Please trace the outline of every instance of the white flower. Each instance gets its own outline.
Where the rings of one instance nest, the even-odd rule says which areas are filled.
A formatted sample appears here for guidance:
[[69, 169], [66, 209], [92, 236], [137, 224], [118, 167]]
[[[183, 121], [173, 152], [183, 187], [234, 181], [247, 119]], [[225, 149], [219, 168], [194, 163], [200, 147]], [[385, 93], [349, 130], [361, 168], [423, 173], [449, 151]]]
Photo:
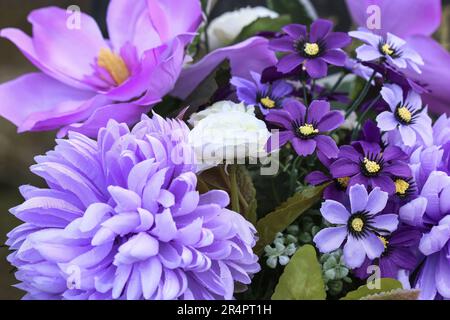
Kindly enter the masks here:
[[235, 104], [229, 101], [223, 101], [214, 106], [213, 110], [197, 123], [189, 135], [189, 141], [195, 151], [198, 160], [201, 164], [208, 165], [221, 163], [225, 161], [227, 164], [234, 163], [243, 163], [246, 158], [255, 159], [266, 156], [265, 147], [270, 134], [264, 122], [256, 118], [253, 112], [249, 112], [243, 105]]
[[202, 111], [192, 114], [188, 122], [188, 123], [194, 127], [198, 124], [199, 121], [212, 114], [223, 112], [238, 111], [247, 113], [254, 116], [255, 115], [254, 110], [256, 109], [252, 106], [245, 107], [244, 103], [238, 104], [233, 103], [235, 102], [227, 101], [221, 101], [216, 103]]
[[[357, 114], [354, 112], [352, 112], [345, 120], [345, 121], [341, 126], [340, 128], [350, 131], [352, 131], [357, 125], [358, 124], [357, 119]], [[340, 111], [343, 115], [345, 118], [346, 113], [344, 110], [340, 110]]]
[[264, 17], [277, 18], [279, 14], [262, 6], [258, 7], [247, 7], [234, 11], [225, 13], [211, 21], [208, 30], [209, 45], [212, 50], [229, 45], [233, 42], [245, 27], [249, 25], [258, 19]]

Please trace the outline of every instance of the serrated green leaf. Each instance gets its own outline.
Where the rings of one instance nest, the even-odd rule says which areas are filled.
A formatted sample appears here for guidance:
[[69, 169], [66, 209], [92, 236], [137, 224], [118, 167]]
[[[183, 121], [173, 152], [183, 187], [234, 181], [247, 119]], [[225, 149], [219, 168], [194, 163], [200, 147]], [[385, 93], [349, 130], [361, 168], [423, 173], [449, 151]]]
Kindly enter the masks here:
[[284, 15], [285, 14], [290, 15], [292, 23], [298, 23], [308, 25], [312, 23], [312, 19], [308, 13], [304, 5], [298, 0], [268, 0], [268, 7], [272, 10]]
[[272, 18], [268, 17], [260, 18], [243, 28], [243, 29], [236, 39], [233, 41], [236, 43], [243, 41], [261, 32], [265, 31], [280, 32], [282, 27], [286, 25], [291, 23], [291, 19], [289, 15], [283, 15], [276, 18]]
[[272, 212], [268, 214], [257, 222], [257, 227], [259, 238], [258, 242], [255, 247], [255, 251], [257, 254], [261, 254], [265, 246], [272, 243], [277, 233], [283, 231], [290, 225], [302, 214], [319, 201], [320, 201], [323, 190], [327, 185], [321, 185], [323, 186], [312, 187], [308, 187], [301, 192], [294, 195]]
[[280, 278], [278, 284], [272, 297], [272, 300], [324, 300], [326, 296], [325, 286], [322, 277], [322, 272], [314, 247], [310, 245], [305, 245], [299, 249], [291, 259]]
[[415, 290], [417, 289], [412, 290], [396, 289], [397, 290], [392, 290], [388, 292], [384, 292], [377, 294], [367, 296], [360, 299], [361, 300], [418, 300], [420, 292], [420, 290]]
[[370, 296], [375, 294], [384, 293], [397, 289], [403, 289], [402, 284], [397, 280], [389, 278], [381, 278], [380, 281], [380, 289], [373, 288], [375, 289], [369, 289], [367, 285], [360, 286], [357, 290], [348, 293], [342, 300], [358, 300], [362, 298]]

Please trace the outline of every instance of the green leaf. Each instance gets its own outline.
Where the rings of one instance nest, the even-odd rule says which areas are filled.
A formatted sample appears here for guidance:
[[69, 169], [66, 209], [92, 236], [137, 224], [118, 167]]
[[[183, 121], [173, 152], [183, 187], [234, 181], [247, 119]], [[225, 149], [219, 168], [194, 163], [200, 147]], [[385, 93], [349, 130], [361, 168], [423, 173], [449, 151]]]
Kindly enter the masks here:
[[277, 233], [283, 231], [290, 225], [302, 214], [309, 209], [321, 199], [322, 191], [328, 185], [321, 185], [323, 186], [312, 187], [308, 187], [290, 198], [276, 209], [258, 221], [257, 226], [259, 236], [259, 240], [255, 247], [255, 251], [258, 255], [261, 254], [265, 246], [272, 243], [275, 238]]
[[411, 290], [395, 289], [397, 290], [392, 290], [388, 292], [384, 292], [372, 295], [371, 295], [361, 298], [361, 300], [418, 300], [420, 292], [420, 290], [414, 289], [415, 290]]
[[313, 246], [309, 245], [305, 245], [299, 249], [291, 259], [280, 278], [278, 284], [272, 297], [272, 300], [324, 300], [326, 296], [325, 286], [322, 277], [322, 271], [319, 263], [317, 259], [316, 252]]
[[236, 43], [243, 41], [261, 32], [265, 31], [280, 32], [282, 27], [286, 25], [291, 23], [291, 19], [289, 15], [283, 15], [276, 18], [272, 18], [268, 17], [260, 18], [243, 28], [243, 29], [236, 39], [233, 41]]
[[397, 280], [389, 278], [381, 278], [380, 281], [380, 289], [369, 289], [367, 285], [360, 286], [357, 290], [348, 293], [342, 300], [358, 300], [375, 294], [384, 293], [397, 289], [403, 289], [402, 284]]
[[268, 8], [281, 14], [286, 14], [291, 16], [292, 23], [298, 23], [306, 25], [310, 25], [313, 21], [305, 7], [299, 0], [268, 0]]

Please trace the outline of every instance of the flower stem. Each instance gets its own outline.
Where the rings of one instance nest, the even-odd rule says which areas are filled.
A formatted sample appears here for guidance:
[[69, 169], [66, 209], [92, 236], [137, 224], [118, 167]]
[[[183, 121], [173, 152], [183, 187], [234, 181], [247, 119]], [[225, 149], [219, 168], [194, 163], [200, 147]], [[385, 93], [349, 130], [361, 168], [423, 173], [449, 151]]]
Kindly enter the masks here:
[[359, 107], [366, 97], [368, 93], [372, 82], [377, 72], [375, 71], [374, 71], [371, 76], [369, 80], [366, 83], [363, 89], [356, 100], [353, 103], [347, 111], [346, 113], [346, 117], [347, 117], [354, 111]]
[[352, 136], [352, 140], [355, 140], [356, 138], [357, 133], [359, 132], [362, 126], [362, 124], [367, 115], [371, 110], [376, 103], [378, 102], [381, 97], [381, 94], [379, 94], [370, 104], [359, 118], [358, 121], [356, 128], [353, 131]]
[[328, 93], [329, 96], [333, 95], [335, 92], [339, 87], [344, 79], [348, 74], [348, 72], [343, 72], [340, 76], [337, 81], [334, 85], [330, 90]]
[[240, 213], [239, 191], [239, 187], [237, 181], [237, 170], [238, 168], [236, 164], [232, 164], [231, 163], [229, 172], [230, 176], [230, 184], [231, 202], [232, 210], [236, 212]]

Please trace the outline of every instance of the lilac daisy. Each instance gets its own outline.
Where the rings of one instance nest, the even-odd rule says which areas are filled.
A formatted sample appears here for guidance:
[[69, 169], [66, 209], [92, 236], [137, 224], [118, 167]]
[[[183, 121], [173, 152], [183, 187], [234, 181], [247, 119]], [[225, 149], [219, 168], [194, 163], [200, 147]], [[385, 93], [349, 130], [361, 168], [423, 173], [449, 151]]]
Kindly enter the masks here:
[[422, 189], [419, 197], [400, 208], [400, 218], [402, 222], [415, 227], [422, 231], [423, 235], [419, 244], [419, 250], [425, 257], [424, 261], [417, 279], [416, 286], [421, 290], [420, 299], [434, 299], [439, 296], [450, 300], [450, 258], [449, 254], [450, 250], [450, 178], [446, 173], [438, 171], [433, 171], [429, 176]]
[[365, 62], [379, 59], [383, 59], [390, 65], [400, 69], [406, 69], [409, 67], [413, 69], [416, 73], [421, 73], [419, 66], [423, 66], [424, 64], [422, 57], [415, 51], [407, 45], [406, 41], [388, 32], [386, 37], [381, 36], [364, 29], [359, 29], [361, 30], [349, 32], [349, 35], [364, 42], [365, 44], [356, 49], [357, 57], [360, 60]]
[[331, 252], [339, 248], [346, 241], [343, 249], [345, 264], [351, 268], [357, 268], [362, 265], [366, 257], [373, 259], [380, 257], [384, 250], [384, 244], [380, 237], [388, 235], [397, 229], [398, 221], [398, 216], [395, 214], [385, 214], [379, 213], [385, 208], [388, 198], [388, 194], [375, 187], [369, 195], [364, 185], [355, 185], [349, 188], [350, 213], [345, 206], [338, 202], [332, 200], [328, 200], [323, 203], [321, 209], [322, 216], [330, 223], [337, 225], [337, 226], [324, 229], [317, 233], [313, 240], [319, 250], [323, 253]]
[[300, 101], [293, 99], [287, 99], [283, 110], [274, 110], [267, 115], [266, 120], [283, 128], [279, 135], [279, 147], [290, 141], [297, 154], [303, 156], [307, 156], [313, 154], [316, 148], [329, 158], [336, 157], [338, 150], [336, 143], [328, 134], [328, 132], [337, 129], [344, 121], [344, 116], [338, 111], [330, 111], [330, 105], [327, 101], [317, 100], [313, 101], [307, 109]]
[[394, 146], [389, 146], [383, 149], [377, 144], [360, 141], [358, 143], [354, 143], [353, 146], [347, 145], [340, 148], [338, 159], [331, 165], [330, 170], [334, 178], [349, 178], [349, 187], [359, 183], [372, 188], [378, 187], [389, 194], [394, 194], [396, 191], [397, 178], [410, 178], [412, 173], [407, 163], [403, 161], [407, 158], [406, 154], [399, 148]]
[[267, 115], [270, 110], [281, 109], [284, 100], [293, 90], [293, 86], [282, 80], [275, 81], [271, 84], [261, 83], [261, 75], [254, 72], [250, 72], [253, 79], [253, 81], [238, 77], [233, 77], [230, 82], [236, 87], [238, 99], [246, 104], [250, 106], [258, 106], [263, 114]]
[[407, 146], [411, 147], [420, 142], [427, 146], [431, 145], [433, 141], [432, 122], [427, 113], [427, 109], [422, 107], [422, 101], [420, 95], [410, 90], [405, 100], [402, 88], [396, 85], [386, 84], [381, 91], [382, 98], [388, 103], [390, 110], [383, 112], [377, 116], [377, 123], [379, 128], [383, 131], [390, 132], [398, 129], [402, 142]]
[[17, 269], [16, 276], [20, 283], [16, 286], [27, 292], [25, 299], [232, 299], [235, 283], [250, 284], [250, 275], [260, 270], [252, 248], [256, 243], [254, 227], [239, 214], [227, 209], [229, 197], [226, 192], [215, 190], [202, 194], [197, 191], [197, 179], [193, 162], [193, 152], [187, 140], [189, 130], [185, 124], [176, 120], [165, 120], [155, 115], [153, 119], [146, 117], [130, 131], [126, 125], [110, 121], [107, 127], [100, 130], [97, 141], [76, 133], [69, 133], [69, 140], [59, 140], [56, 149], [37, 159], [37, 164], [32, 167], [33, 172], [46, 180], [48, 187], [42, 189], [30, 186], [20, 188], [26, 202], [10, 210], [23, 224], [9, 233], [7, 243], [14, 252], [7, 258]]
[[327, 20], [319, 19], [312, 23], [309, 33], [306, 26], [298, 24], [292, 24], [284, 27], [283, 30], [286, 34], [280, 38], [272, 40], [270, 43], [271, 48], [275, 51], [285, 52], [290, 53], [281, 59], [277, 66], [278, 70], [283, 73], [288, 73], [303, 64], [306, 71], [312, 78], [321, 78], [327, 76], [327, 63], [338, 66], [344, 66], [345, 62], [347, 56], [341, 48], [348, 46], [351, 42], [351, 38], [346, 33], [338, 32], [332, 32], [333, 24]]

